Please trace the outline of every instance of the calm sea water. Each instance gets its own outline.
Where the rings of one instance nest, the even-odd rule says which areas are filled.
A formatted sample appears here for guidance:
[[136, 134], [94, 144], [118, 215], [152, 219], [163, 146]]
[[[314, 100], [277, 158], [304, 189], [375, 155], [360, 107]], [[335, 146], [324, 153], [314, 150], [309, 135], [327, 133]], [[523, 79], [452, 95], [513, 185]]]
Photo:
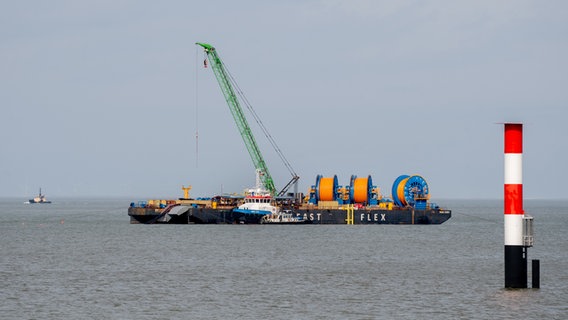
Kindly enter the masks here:
[[503, 213], [501, 201], [437, 201], [454, 210], [453, 217], [444, 224], [436, 226], [388, 226], [304, 225], [300, 226], [232, 225], [130, 225], [126, 209], [132, 199], [55, 199], [51, 205], [25, 205], [22, 199], [0, 199], [0, 318], [7, 319], [367, 319], [492, 319], [500, 318], [566, 319], [568, 314], [568, 201], [525, 201], [525, 210], [535, 217], [535, 246], [529, 249], [529, 259], [541, 259], [541, 289], [505, 290], [503, 270]]

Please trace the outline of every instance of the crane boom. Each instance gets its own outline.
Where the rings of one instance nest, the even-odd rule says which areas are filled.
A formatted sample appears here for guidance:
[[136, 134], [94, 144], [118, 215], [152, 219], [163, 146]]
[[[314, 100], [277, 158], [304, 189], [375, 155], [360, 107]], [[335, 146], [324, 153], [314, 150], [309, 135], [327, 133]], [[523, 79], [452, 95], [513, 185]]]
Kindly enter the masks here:
[[276, 194], [276, 189], [272, 178], [251, 130], [247, 120], [240, 105], [239, 101], [231, 83], [231, 78], [222, 61], [219, 57], [214, 47], [209, 44], [203, 43], [195, 43], [204, 48], [219, 85], [228, 104], [232, 115], [235, 121], [256, 169], [264, 186], [272, 195]]

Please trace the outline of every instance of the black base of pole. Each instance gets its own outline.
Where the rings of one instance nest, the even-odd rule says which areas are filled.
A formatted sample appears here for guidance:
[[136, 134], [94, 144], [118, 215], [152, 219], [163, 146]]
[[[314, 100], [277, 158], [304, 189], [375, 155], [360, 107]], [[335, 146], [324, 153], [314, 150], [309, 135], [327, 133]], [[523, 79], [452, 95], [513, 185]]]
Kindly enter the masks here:
[[526, 247], [522, 246], [509, 246], [505, 245], [505, 288], [527, 288], [527, 268]]
[[532, 288], [540, 288], [540, 260], [532, 260]]

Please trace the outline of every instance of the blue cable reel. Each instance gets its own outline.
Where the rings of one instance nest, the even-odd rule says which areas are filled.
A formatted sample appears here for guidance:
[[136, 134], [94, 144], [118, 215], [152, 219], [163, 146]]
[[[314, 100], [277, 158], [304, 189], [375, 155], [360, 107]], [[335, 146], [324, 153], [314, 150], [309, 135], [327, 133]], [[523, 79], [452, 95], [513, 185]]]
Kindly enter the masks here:
[[398, 189], [399, 185], [402, 181], [403, 180], [409, 177], [408, 175], [400, 175], [394, 182], [392, 188], [392, 197], [393, 201], [396, 206], [403, 207], [405, 206], [402, 202], [400, 198], [398, 196]]
[[318, 174], [316, 177], [316, 181], [315, 185], [312, 185], [312, 191], [310, 192], [310, 196], [309, 203], [313, 204], [317, 204], [319, 200], [318, 198], [319, 194], [319, 184], [322, 177], [323, 176]]
[[404, 195], [407, 205], [414, 206], [416, 202], [416, 197], [425, 200], [429, 194], [429, 190], [428, 185], [424, 178], [418, 175], [412, 175], [406, 182], [404, 189]]

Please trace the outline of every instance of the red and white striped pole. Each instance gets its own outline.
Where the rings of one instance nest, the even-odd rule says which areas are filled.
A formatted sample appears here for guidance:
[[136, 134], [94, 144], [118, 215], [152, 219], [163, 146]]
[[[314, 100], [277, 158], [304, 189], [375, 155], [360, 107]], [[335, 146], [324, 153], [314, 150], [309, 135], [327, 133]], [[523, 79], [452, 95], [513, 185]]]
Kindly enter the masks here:
[[522, 123], [505, 123], [504, 126], [504, 221], [504, 238], [505, 288], [527, 288], [527, 259], [526, 248], [523, 241], [523, 215], [524, 217], [523, 202], [522, 171]]

